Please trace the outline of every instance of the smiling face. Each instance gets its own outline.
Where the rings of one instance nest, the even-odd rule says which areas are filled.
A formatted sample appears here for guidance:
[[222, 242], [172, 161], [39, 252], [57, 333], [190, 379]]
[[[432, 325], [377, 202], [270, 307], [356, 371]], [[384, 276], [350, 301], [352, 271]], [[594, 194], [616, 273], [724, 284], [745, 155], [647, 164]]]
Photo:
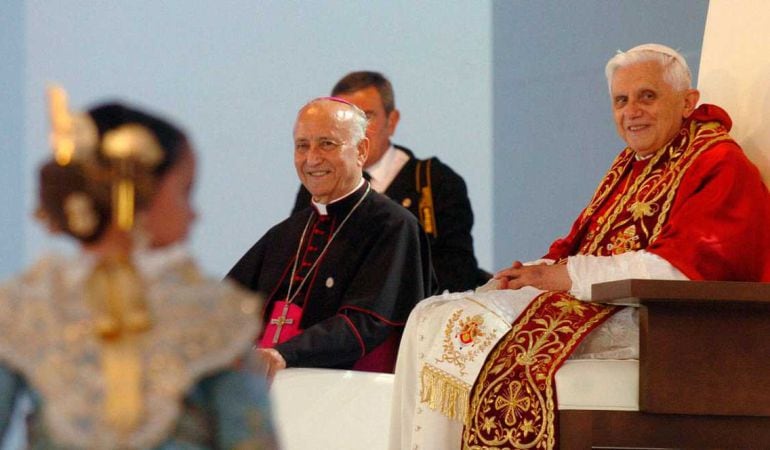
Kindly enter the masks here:
[[677, 91], [663, 78], [663, 69], [658, 61], [645, 61], [616, 69], [611, 84], [611, 96], [613, 104], [613, 113], [618, 133], [625, 142], [640, 156], [650, 155], [666, 145], [677, 133], [683, 122], [693, 112], [699, 97], [698, 91], [694, 89]]
[[317, 202], [327, 204], [351, 192], [358, 184], [362, 176], [362, 170], [368, 154], [369, 142], [365, 136], [356, 142], [357, 138], [354, 111], [350, 106], [331, 100], [317, 100], [304, 107], [299, 113], [294, 131], [294, 162], [299, 179]]

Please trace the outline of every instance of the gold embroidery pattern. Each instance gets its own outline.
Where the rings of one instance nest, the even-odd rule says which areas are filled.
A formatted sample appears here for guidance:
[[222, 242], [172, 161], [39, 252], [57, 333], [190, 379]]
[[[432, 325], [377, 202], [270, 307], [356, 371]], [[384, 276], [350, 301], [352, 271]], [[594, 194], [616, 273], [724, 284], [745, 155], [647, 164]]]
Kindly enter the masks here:
[[554, 376], [558, 368], [584, 336], [600, 324], [614, 312], [617, 308], [582, 302], [564, 292], [546, 292], [537, 297], [527, 308], [510, 332], [505, 335], [489, 356], [470, 394], [469, 411], [466, 417], [463, 435], [463, 449], [552, 449], [555, 445], [555, 421]]
[[634, 181], [632, 185], [608, 211], [611, 211], [608, 217], [605, 219], [601, 230], [597, 233], [592, 242], [587, 242], [584, 244], [588, 245], [588, 250], [580, 253], [602, 255], [601, 251], [597, 251], [605, 236], [616, 223], [619, 215], [626, 209], [625, 206], [629, 203], [629, 199], [638, 191], [640, 185], [648, 176], [652, 169], [660, 159], [664, 152], [657, 152], [642, 172]]
[[669, 211], [673, 203], [676, 192], [681, 182], [683, 176], [696, 159], [698, 155], [719, 143], [732, 140], [723, 127], [718, 122], [701, 123], [699, 128], [695, 122], [690, 124], [690, 134], [695, 136], [692, 147], [698, 145], [701, 147], [695, 151], [693, 156], [686, 162], [668, 192], [667, 199], [663, 206], [656, 225], [649, 242], [654, 242], [659, 235], [666, 220]]
[[[678, 188], [685, 173], [699, 155], [714, 145], [731, 139], [724, 128], [717, 122], [700, 123], [692, 122], [670, 144], [662, 149], [653, 156], [640, 174], [631, 182], [631, 186], [606, 209], [605, 216], [596, 220], [600, 226], [598, 232], [588, 232], [578, 253], [605, 256], [645, 247], [657, 239], [667, 218]], [[628, 148], [618, 156], [600, 185], [591, 202], [581, 216], [580, 226], [587, 226], [592, 214], [599, 210], [621, 178], [630, 169], [633, 158], [633, 152]]]
[[636, 226], [632, 224], [618, 233], [611, 239], [611, 243], [607, 245], [607, 249], [610, 254], [621, 254], [630, 251], [638, 250], [641, 246], [639, 242], [639, 237], [636, 232]]
[[435, 362], [447, 362], [458, 367], [461, 375], [465, 375], [466, 363], [473, 360], [493, 343], [494, 336], [483, 328], [484, 320], [481, 315], [477, 315], [461, 318], [464, 309], [457, 309], [449, 319], [445, 327], [443, 345], [444, 350], [442, 356]]

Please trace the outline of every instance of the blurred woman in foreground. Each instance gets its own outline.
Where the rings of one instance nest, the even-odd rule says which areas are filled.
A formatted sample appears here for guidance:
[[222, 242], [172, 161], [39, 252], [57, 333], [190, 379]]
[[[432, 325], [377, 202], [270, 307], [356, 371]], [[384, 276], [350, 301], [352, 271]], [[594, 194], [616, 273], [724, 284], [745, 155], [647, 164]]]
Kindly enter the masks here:
[[195, 168], [194, 153], [183, 132], [166, 120], [120, 104], [103, 104], [79, 115], [68, 112], [64, 91], [53, 89], [50, 96], [55, 158], [42, 165], [38, 215], [52, 232], [68, 234], [81, 244], [77, 257], [46, 256], [19, 276], [0, 285], [0, 432], [6, 432], [19, 393], [28, 393], [33, 410], [27, 422], [27, 438], [30, 448], [275, 448], [265, 385], [247, 356], [259, 327], [259, 300], [228, 283], [204, 278], [181, 245], [195, 216], [190, 200]]

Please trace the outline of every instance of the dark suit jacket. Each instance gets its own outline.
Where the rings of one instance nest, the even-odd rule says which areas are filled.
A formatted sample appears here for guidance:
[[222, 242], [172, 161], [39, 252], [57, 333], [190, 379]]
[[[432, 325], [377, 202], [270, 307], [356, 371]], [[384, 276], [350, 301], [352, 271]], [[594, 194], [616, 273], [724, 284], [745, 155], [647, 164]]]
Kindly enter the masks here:
[[[472, 289], [483, 283], [489, 278], [489, 274], [478, 268], [473, 248], [473, 239], [471, 233], [473, 222], [473, 214], [465, 183], [461, 176], [434, 156], [430, 161], [430, 170], [436, 228], [436, 235], [429, 234], [431, 256], [440, 292], [444, 290], [455, 292]], [[384, 194], [403, 206], [419, 219], [418, 209], [420, 198], [416, 182], [416, 171], [418, 163], [429, 161], [417, 159], [409, 149], [399, 146], [394, 146], [408, 155], [409, 159], [390, 185]], [[305, 188], [300, 187], [292, 214], [310, 205], [311, 196]]]

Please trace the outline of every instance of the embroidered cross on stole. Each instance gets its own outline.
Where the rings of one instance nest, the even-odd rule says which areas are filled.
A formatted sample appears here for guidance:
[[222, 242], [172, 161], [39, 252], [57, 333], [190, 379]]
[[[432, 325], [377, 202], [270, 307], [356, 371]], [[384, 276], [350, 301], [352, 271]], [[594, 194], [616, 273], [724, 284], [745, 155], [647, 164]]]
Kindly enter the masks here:
[[[321, 255], [322, 250], [330, 239], [333, 220], [329, 215], [320, 215], [309, 231], [304, 248], [300, 248], [297, 257], [299, 261], [292, 271], [288, 285], [286, 298], [273, 302], [269, 319], [266, 324], [264, 333], [260, 342], [260, 347], [269, 348], [286, 341], [301, 333], [300, 324], [303, 312], [303, 304], [298, 305], [294, 300], [305, 296], [312, 286], [314, 269], [314, 264]], [[303, 283], [308, 276], [312, 278]], [[288, 264], [294, 264], [293, 260]]]

